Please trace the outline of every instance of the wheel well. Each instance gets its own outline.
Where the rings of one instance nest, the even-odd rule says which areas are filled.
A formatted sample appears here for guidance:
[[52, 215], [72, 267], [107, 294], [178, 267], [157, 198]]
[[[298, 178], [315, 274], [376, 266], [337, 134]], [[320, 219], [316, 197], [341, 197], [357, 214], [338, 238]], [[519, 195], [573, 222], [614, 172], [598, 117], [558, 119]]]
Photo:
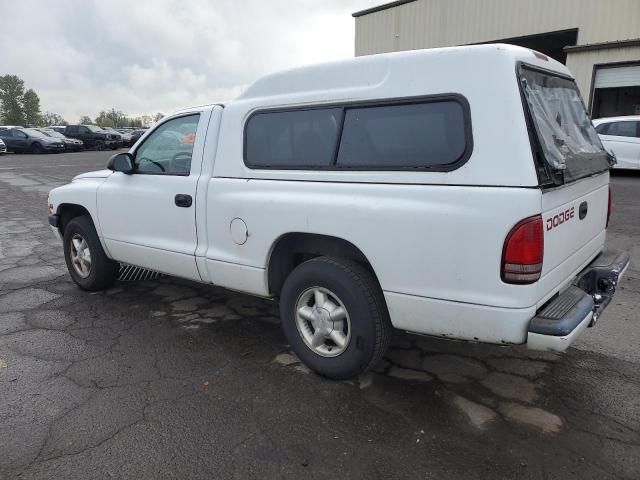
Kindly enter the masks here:
[[268, 265], [268, 280], [270, 292], [278, 296], [287, 277], [298, 265], [310, 259], [321, 256], [330, 256], [350, 259], [362, 265], [370, 271], [377, 280], [374, 270], [365, 255], [353, 244], [341, 238], [317, 234], [297, 233], [288, 233], [279, 238], [272, 250]]
[[63, 204], [58, 207], [57, 213], [60, 215], [60, 220], [58, 228], [62, 236], [63, 235], [67, 224], [74, 218], [80, 216], [86, 215], [91, 218], [90, 214], [86, 208], [80, 205], [74, 204]]

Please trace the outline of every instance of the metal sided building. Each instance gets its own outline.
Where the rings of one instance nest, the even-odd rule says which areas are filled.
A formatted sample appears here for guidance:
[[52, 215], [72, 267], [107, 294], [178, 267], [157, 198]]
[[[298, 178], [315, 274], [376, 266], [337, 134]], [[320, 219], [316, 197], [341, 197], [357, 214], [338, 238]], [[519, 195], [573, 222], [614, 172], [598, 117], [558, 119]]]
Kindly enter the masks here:
[[483, 43], [509, 43], [535, 49], [566, 64], [572, 72], [594, 118], [608, 116], [640, 114], [640, 0], [399, 0], [355, 13], [355, 56], [395, 51]]

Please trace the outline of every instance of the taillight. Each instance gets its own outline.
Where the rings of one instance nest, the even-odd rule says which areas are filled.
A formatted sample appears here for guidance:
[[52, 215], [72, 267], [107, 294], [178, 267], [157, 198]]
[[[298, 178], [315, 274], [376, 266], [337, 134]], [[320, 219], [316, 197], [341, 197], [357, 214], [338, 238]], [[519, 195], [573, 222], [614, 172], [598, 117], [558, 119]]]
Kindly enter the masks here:
[[522, 220], [511, 229], [505, 240], [503, 249], [501, 269], [501, 278], [505, 283], [516, 284], [531, 284], [539, 280], [542, 270], [544, 251], [544, 244], [543, 221], [541, 215], [537, 215]]
[[606, 227], [608, 227], [610, 220], [610, 219], [612, 212], [613, 200], [611, 188], [611, 185], [609, 185], [608, 200], [607, 218], [606, 223]]

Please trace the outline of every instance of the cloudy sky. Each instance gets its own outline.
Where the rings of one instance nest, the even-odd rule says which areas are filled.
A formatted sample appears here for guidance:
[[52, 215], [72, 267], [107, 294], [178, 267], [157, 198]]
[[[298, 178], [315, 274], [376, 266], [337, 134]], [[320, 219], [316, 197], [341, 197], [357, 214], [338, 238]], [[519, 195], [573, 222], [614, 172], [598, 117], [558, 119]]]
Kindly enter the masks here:
[[40, 95], [42, 110], [59, 113], [69, 121], [76, 121], [85, 114], [95, 117], [100, 110], [113, 107], [133, 116], [158, 112], [168, 113], [179, 108], [233, 98], [262, 74], [294, 66], [354, 56], [354, 11], [380, 4], [386, 0], [20, 0], [0, 0], [2, 20], [0, 28], [0, 74], [16, 74]]

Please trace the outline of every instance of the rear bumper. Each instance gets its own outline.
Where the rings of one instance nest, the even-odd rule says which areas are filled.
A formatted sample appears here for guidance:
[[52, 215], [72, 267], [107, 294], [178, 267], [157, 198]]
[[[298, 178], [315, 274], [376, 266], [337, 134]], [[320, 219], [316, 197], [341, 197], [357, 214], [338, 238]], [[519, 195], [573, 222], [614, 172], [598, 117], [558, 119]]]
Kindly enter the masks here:
[[565, 351], [580, 335], [586, 328], [594, 326], [601, 313], [610, 303], [614, 295], [620, 279], [628, 267], [629, 261], [629, 254], [625, 252], [606, 251], [601, 254], [577, 276], [571, 286], [541, 309], [531, 321], [528, 328], [527, 343], [528, 348], [536, 350], [559, 351]]

